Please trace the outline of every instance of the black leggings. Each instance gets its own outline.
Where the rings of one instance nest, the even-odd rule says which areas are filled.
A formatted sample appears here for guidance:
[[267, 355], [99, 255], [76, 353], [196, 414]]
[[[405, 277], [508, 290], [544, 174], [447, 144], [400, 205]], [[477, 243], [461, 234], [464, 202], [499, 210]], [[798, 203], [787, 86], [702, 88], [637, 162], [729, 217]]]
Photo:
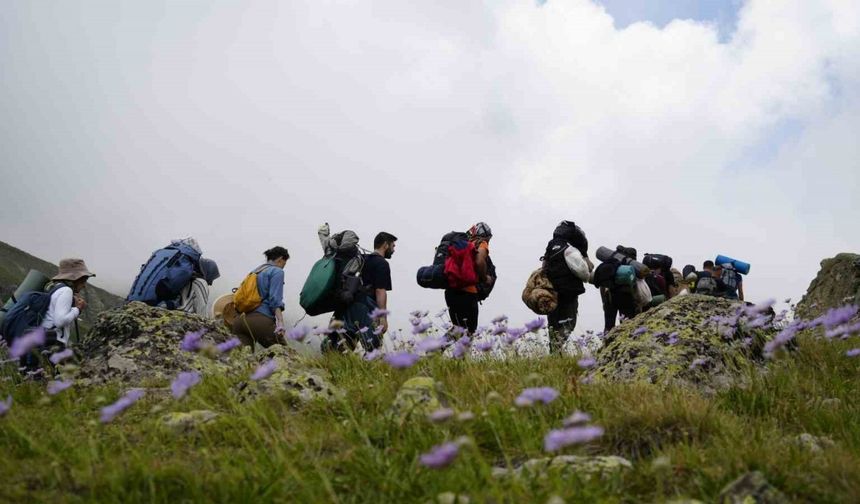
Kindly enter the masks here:
[[448, 307], [452, 323], [457, 326], [466, 328], [471, 335], [477, 330], [479, 311], [479, 307], [477, 294], [467, 292], [458, 290], [447, 289], [445, 292], [445, 300]]
[[615, 327], [617, 315], [619, 312], [627, 318], [632, 318], [636, 316], [637, 312], [635, 302], [631, 293], [620, 291], [606, 292], [603, 297], [603, 305], [605, 320], [605, 333]]

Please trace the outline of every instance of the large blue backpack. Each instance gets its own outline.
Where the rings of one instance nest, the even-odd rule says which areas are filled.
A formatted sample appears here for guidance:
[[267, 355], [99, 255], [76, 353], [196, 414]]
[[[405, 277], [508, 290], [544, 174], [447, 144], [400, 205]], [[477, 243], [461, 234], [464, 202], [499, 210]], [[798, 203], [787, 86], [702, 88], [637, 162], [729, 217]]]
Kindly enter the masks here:
[[41, 324], [50, 305], [51, 297], [58, 289], [68, 286], [61, 283], [53, 286], [49, 291], [35, 291], [27, 293], [18, 300], [8, 312], [0, 328], [0, 333], [10, 347], [13, 341], [24, 334], [29, 330], [37, 327]]
[[127, 301], [140, 301], [152, 306], [164, 302], [170, 310], [175, 308], [182, 289], [192, 280], [194, 273], [197, 269], [201, 254], [191, 247], [183, 244], [169, 246], [154, 252], [148, 261], [141, 266], [141, 270], [135, 280], [127, 297]]

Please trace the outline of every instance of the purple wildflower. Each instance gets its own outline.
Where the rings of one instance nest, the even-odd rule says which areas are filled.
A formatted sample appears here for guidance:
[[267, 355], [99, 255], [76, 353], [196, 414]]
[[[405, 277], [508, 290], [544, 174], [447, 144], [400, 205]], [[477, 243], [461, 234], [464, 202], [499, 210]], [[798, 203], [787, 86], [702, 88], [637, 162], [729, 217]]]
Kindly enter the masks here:
[[675, 345], [678, 341], [678, 332], [674, 332], [670, 334], [669, 334], [667, 338], [666, 339], [666, 344], [671, 345]]
[[404, 369], [413, 366], [419, 359], [418, 355], [407, 352], [396, 352], [387, 354], [384, 357], [385, 362], [395, 369]]
[[847, 323], [858, 313], [858, 305], [846, 305], [842, 307], [829, 309], [821, 318], [821, 321], [827, 329], [832, 329], [837, 326]]
[[442, 349], [449, 345], [450, 342], [444, 337], [431, 337], [426, 338], [422, 340], [415, 346], [415, 350], [421, 352], [427, 353], [431, 353]]
[[44, 344], [45, 342], [45, 329], [40, 327], [26, 333], [22, 336], [17, 338], [13, 341], [9, 351], [10, 357], [14, 359], [20, 358], [28, 353], [33, 349]]
[[412, 331], [413, 334], [416, 335], [422, 334], [426, 332], [433, 326], [432, 322], [427, 321], [425, 322], [419, 322], [420, 323], [414, 325]]
[[776, 303], [775, 299], [771, 298], [763, 302], [747, 308], [745, 310], [748, 315], [753, 315], [768, 312], [771, 307]]
[[500, 315], [491, 320], [492, 324], [497, 325], [502, 324], [508, 321], [508, 317], [505, 315]]
[[506, 326], [502, 325], [496, 325], [491, 331], [491, 335], [496, 336], [502, 335], [507, 333], [508, 330]]
[[794, 321], [785, 328], [772, 339], [765, 344], [764, 349], [765, 356], [772, 356], [774, 352], [783, 346], [793, 339], [799, 331], [806, 327], [805, 323], [798, 321]]
[[172, 383], [171, 386], [172, 395], [177, 399], [182, 398], [190, 388], [199, 383], [201, 377], [199, 373], [195, 371], [188, 372], [181, 372]]
[[370, 352], [369, 352], [364, 355], [364, 359], [367, 361], [373, 361], [377, 359], [382, 356], [382, 354], [381, 350], [377, 349], [374, 350]]
[[580, 383], [585, 384], [589, 384], [593, 383], [594, 378], [594, 374], [590, 374], [580, 380]]
[[101, 409], [101, 414], [100, 421], [103, 423], [111, 422], [116, 416], [139, 400], [144, 394], [144, 390], [140, 389], [133, 389], [126, 392], [126, 394], [114, 403]]
[[197, 331], [191, 332], [186, 333], [180, 345], [180, 349], [187, 352], [195, 352], [200, 349], [201, 345], [201, 339], [205, 331], [206, 330], [201, 330]]
[[49, 360], [52, 364], [57, 365], [61, 362], [73, 356], [74, 354], [73, 350], [69, 348], [58, 352], [57, 352], [50, 356]]
[[423, 318], [427, 316], [429, 312], [427, 311], [415, 310], [417, 311], [412, 311], [410, 314], [411, 317], [415, 319], [419, 319]]
[[47, 391], [49, 395], [54, 395], [72, 386], [73, 382], [71, 381], [50, 381], [47, 386]]
[[515, 405], [519, 407], [526, 407], [531, 406], [538, 402], [544, 404], [548, 404], [558, 398], [559, 392], [553, 388], [549, 387], [538, 387], [534, 388], [525, 388], [515, 400]]
[[256, 381], [262, 380], [272, 375], [277, 368], [277, 363], [274, 359], [270, 359], [264, 363], [259, 366], [251, 376], [250, 379]]
[[846, 352], [846, 356], [851, 357], [855, 357], [860, 356], [860, 348], [855, 348], [847, 351]]
[[433, 422], [439, 423], [447, 420], [453, 417], [455, 413], [453, 409], [447, 408], [440, 408], [428, 414], [428, 418]]
[[584, 426], [582, 427], [572, 427], [563, 429], [551, 430], [546, 436], [544, 440], [544, 449], [548, 452], [554, 452], [571, 445], [585, 443], [600, 437], [604, 432], [604, 428], [597, 426]]
[[2, 417], [6, 414], [7, 414], [10, 409], [12, 405], [12, 395], [8, 395], [6, 401], [0, 401], [0, 417]]
[[449, 442], [436, 446], [429, 452], [420, 456], [420, 463], [426, 467], [434, 469], [438, 469], [443, 468], [451, 464], [456, 458], [459, 452], [459, 445], [454, 442]]
[[506, 343], [511, 344], [519, 339], [528, 332], [526, 328], [508, 328], [507, 330]]
[[647, 332], [647, 327], [643, 326], [639, 327], [633, 331], [632, 335], [634, 336], [638, 336], [643, 334]]
[[295, 341], [303, 341], [309, 334], [311, 330], [308, 326], [300, 326], [299, 327], [295, 327], [289, 330], [287, 334], [288, 339]]
[[446, 307], [435, 314], [436, 319], [437, 318], [441, 318], [445, 316], [447, 314], [448, 310]]
[[377, 308], [375, 308], [375, 309], [371, 311], [369, 315], [371, 319], [375, 319], [374, 320], [383, 318], [387, 317], [390, 313], [388, 310]]
[[373, 331], [373, 334], [378, 336], [382, 334], [385, 330], [385, 326], [383, 325], [379, 325], [375, 327]]
[[542, 317], [538, 318], [527, 322], [526, 321], [525, 328], [528, 332], [535, 332], [545, 327], [546, 323], [546, 319]]
[[575, 411], [575, 412], [565, 419], [564, 419], [563, 423], [564, 427], [568, 428], [573, 426], [587, 423], [591, 421], [591, 416], [587, 413], [579, 411]]
[[225, 353], [229, 352], [233, 349], [238, 347], [241, 345], [241, 341], [237, 338], [234, 337], [226, 341], [216, 345], [216, 350], [220, 353]]
[[458, 341], [454, 346], [453, 351], [452, 349], [451, 357], [455, 359], [459, 359], [465, 356], [468, 350], [468, 346], [462, 344]]
[[317, 327], [311, 332], [315, 335], [328, 335], [335, 331], [330, 327]]
[[577, 365], [581, 368], [584, 369], [588, 369], [592, 367], [596, 364], [596, 360], [592, 357], [583, 357], [577, 361]]
[[457, 416], [457, 421], [462, 422], [470, 421], [474, 419], [475, 417], [474, 413], [470, 411], [466, 411], [459, 413]]
[[456, 343], [463, 346], [467, 348], [471, 346], [471, 338], [468, 336], [462, 336], [462, 337], [458, 339]]
[[486, 352], [492, 350], [494, 343], [491, 339], [486, 338], [474, 343], [474, 348], [482, 352]]

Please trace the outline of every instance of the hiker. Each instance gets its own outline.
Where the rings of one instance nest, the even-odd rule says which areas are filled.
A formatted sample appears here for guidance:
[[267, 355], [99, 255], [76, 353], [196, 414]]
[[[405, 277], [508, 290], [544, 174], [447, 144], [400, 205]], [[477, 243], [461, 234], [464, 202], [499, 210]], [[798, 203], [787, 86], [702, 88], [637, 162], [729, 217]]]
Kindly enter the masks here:
[[41, 324], [46, 331], [46, 343], [60, 342], [64, 347], [69, 345], [71, 333], [71, 327], [75, 324], [81, 313], [87, 307], [87, 303], [80, 294], [86, 287], [88, 278], [96, 276], [90, 272], [82, 259], [69, 258], [60, 260], [58, 274], [51, 279], [53, 283], [48, 286], [47, 291], [51, 293], [50, 304]]
[[[359, 238], [354, 231], [345, 230], [330, 236], [330, 226], [326, 223], [318, 228], [318, 235], [324, 254], [323, 262], [328, 258], [334, 260], [332, 287], [325, 297], [322, 308], [312, 310], [318, 314], [333, 311], [330, 327], [331, 331], [321, 343], [321, 352], [336, 351], [344, 352], [354, 350], [359, 341], [366, 352], [370, 352], [379, 348], [382, 343], [381, 334], [382, 326], [376, 328], [370, 314], [377, 308], [377, 296], [379, 289], [387, 296], [386, 290], [390, 288], [390, 270], [384, 257], [393, 254], [393, 241], [388, 245], [376, 242], [377, 248], [383, 255], [376, 257], [376, 251], [372, 254], [363, 254], [363, 249], [359, 245]], [[368, 269], [367, 264], [368, 260], [374, 264]], [[387, 317], [384, 326], [387, 330]], [[387, 298], [382, 300], [387, 304]]]
[[[154, 252], [146, 263], [141, 266], [140, 272], [135, 279], [126, 300], [143, 302], [149, 305], [174, 310], [180, 309], [205, 314], [205, 308], [208, 301], [208, 286], [205, 293], [194, 290], [193, 282], [195, 278], [202, 278], [209, 284], [218, 277], [217, 265], [211, 261], [202, 259], [202, 252], [197, 240], [190, 238], [172, 240], [169, 245]], [[200, 304], [204, 305], [202, 311], [195, 311]], [[208, 271], [202, 271], [205, 266]], [[203, 293], [205, 299], [200, 299]]]
[[177, 307], [177, 310], [183, 311], [190, 314], [195, 314], [205, 318], [209, 317], [208, 307], [208, 303], [210, 288], [213, 283], [220, 275], [217, 264], [213, 260], [206, 258], [201, 258], [199, 262], [199, 271], [195, 270], [191, 281], [182, 289]]
[[707, 260], [703, 262], [703, 270], [696, 273], [696, 280], [694, 292], [697, 294], [720, 297], [725, 289], [725, 287], [715, 272], [715, 266], [713, 261]]
[[584, 232], [571, 221], [562, 221], [554, 230], [552, 239], [548, 242], [543, 259], [544, 271], [558, 295], [558, 307], [548, 314], [549, 336], [549, 353], [560, 353], [568, 337], [575, 329], [578, 312], [578, 297], [585, 292], [584, 283], [588, 281], [594, 267], [588, 258], [588, 243]]
[[[611, 288], [601, 287], [601, 296], [603, 305], [605, 326], [604, 332], [608, 332], [615, 327], [617, 317], [619, 313], [629, 319], [635, 317], [639, 311], [631, 287], [614, 285]], [[616, 248], [616, 252], [632, 260], [637, 260], [637, 252], [635, 248], [620, 245]]]
[[[479, 221], [467, 231], [466, 236], [468, 243], [464, 253], [471, 253], [472, 257], [465, 260], [462, 264], [473, 263], [476, 281], [470, 281], [463, 287], [445, 289], [445, 299], [453, 325], [466, 329], [471, 334], [477, 330], [479, 311], [479, 292], [478, 285], [492, 286], [495, 281], [494, 277], [488, 273], [489, 242], [492, 237], [492, 231], [488, 224]], [[465, 272], [467, 276], [473, 272]]]
[[[383, 231], [377, 234], [374, 240], [374, 252], [365, 255], [365, 263], [362, 272], [362, 281], [368, 293], [373, 299], [376, 308], [387, 311], [387, 305], [388, 291], [392, 290], [390, 266], [387, 261], [393, 256], [397, 239], [394, 235]], [[387, 315], [383, 315], [376, 320], [378, 325], [377, 334], [381, 339], [389, 329]]]
[[715, 267], [714, 276], [720, 280], [722, 287], [720, 294], [722, 297], [744, 301], [743, 282], [742, 275], [737, 271], [732, 263], [724, 263]]
[[285, 344], [285, 328], [283, 312], [285, 308], [283, 299], [284, 273], [283, 269], [290, 257], [287, 249], [281, 246], [276, 246], [264, 252], [267, 262], [249, 273], [234, 295], [234, 305], [240, 313], [233, 322], [232, 331], [245, 344], [253, 347], [255, 342], [266, 348], [274, 344]]

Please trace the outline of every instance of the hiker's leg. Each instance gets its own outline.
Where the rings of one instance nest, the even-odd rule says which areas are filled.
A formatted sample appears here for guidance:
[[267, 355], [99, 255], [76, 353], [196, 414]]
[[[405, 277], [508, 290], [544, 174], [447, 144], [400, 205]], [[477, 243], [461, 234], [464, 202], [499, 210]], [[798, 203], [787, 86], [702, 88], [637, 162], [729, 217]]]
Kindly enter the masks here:
[[279, 343], [278, 339], [275, 334], [275, 323], [274, 319], [260, 313], [253, 312], [245, 315], [246, 324], [246, 328], [250, 335], [252, 341], [256, 341], [261, 345], [266, 348], [274, 344]]
[[232, 333], [239, 338], [243, 345], [250, 346], [253, 350], [254, 341], [247, 323], [245, 314], [241, 314], [235, 318], [232, 324]]
[[468, 330], [470, 334], [475, 332], [477, 327], [478, 315], [478, 304], [477, 295], [457, 290], [447, 289], [445, 293], [446, 304], [448, 305], [450, 315], [453, 324]]

